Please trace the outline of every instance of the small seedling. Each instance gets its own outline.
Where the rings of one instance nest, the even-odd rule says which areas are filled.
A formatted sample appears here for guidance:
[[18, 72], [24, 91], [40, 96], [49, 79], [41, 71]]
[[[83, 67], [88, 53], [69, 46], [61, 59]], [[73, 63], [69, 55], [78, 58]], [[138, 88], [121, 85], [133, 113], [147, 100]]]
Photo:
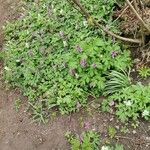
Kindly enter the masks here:
[[81, 127], [84, 127], [84, 124], [83, 117], [80, 117], [79, 119], [79, 123]]
[[49, 122], [48, 121], [46, 117], [45, 111], [44, 111], [41, 103], [38, 103], [34, 105], [32, 103], [28, 103], [32, 106], [32, 116], [34, 121], [37, 122], [42, 123], [40, 122], [45, 123]]
[[15, 104], [15, 110], [18, 112], [20, 108], [21, 104], [21, 100], [19, 99], [16, 100], [14, 106]]
[[150, 68], [146, 66], [141, 67], [139, 70], [138, 69], [139, 74], [142, 78], [146, 78], [150, 76]]
[[131, 126], [135, 129], [139, 126], [139, 122], [137, 121], [131, 124]]
[[117, 132], [117, 130], [113, 127], [109, 126], [108, 131], [108, 135], [109, 133], [110, 138], [114, 138]]
[[116, 143], [115, 148], [114, 150], [124, 150], [124, 149], [123, 145], [119, 144], [117, 144]]
[[129, 128], [125, 126], [121, 128], [121, 132], [125, 134], [128, 133], [130, 133], [129, 129], [127, 129]]

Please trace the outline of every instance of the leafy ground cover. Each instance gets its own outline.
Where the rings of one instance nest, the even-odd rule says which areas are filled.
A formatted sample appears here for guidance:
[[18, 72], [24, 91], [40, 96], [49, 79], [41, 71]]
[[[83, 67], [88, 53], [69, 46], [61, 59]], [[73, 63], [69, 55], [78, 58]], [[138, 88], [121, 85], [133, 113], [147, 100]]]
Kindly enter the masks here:
[[79, 137], [74, 135], [70, 133], [66, 133], [66, 136], [68, 140], [71, 145], [71, 150], [80, 150], [78, 149], [85, 150], [99, 150], [101, 144], [101, 150], [124, 150], [123, 146], [119, 144], [117, 144], [114, 146], [106, 145], [102, 145], [100, 141], [100, 137], [98, 133], [94, 131], [89, 131], [87, 132], [83, 132]]
[[[38, 115], [43, 117], [44, 111], [49, 110], [54, 107], [58, 108], [62, 114], [71, 112], [76, 110], [87, 103], [87, 97], [90, 95], [98, 97], [102, 95], [107, 78], [105, 77], [113, 70], [125, 69], [131, 65], [130, 53], [123, 44], [122, 44], [104, 36], [97, 30], [92, 28], [86, 20], [65, 0], [63, 3], [50, 1], [43, 1], [38, 3], [32, 2], [27, 2], [25, 16], [17, 21], [7, 25], [5, 29], [6, 33], [6, 41], [5, 50], [6, 54], [5, 61], [5, 79], [13, 85], [21, 88], [25, 96], [28, 96], [29, 101]], [[86, 8], [90, 7], [92, 2], [94, 5], [94, 13], [97, 18], [98, 13], [104, 22], [109, 22], [112, 18], [112, 12], [115, 2], [113, 1], [107, 5], [101, 0], [98, 4], [94, 1], [86, 1]], [[104, 11], [98, 11], [100, 6]], [[93, 9], [91, 6], [91, 12]]]
[[[22, 104], [24, 98], [13, 92], [3, 91], [3, 83], [0, 79], [0, 95], [2, 95], [0, 99], [0, 106], [1, 112], [0, 117], [2, 121], [0, 124], [0, 149], [8, 148], [10, 142], [10, 149], [15, 148], [15, 150], [25, 149], [49, 149], [49, 147], [59, 149], [97, 149], [108, 150], [128, 149], [149, 149], [149, 129], [148, 122], [138, 121], [136, 120], [142, 117], [149, 121], [149, 109], [148, 92], [149, 86], [144, 86], [139, 83], [135, 83], [128, 72], [127, 67], [131, 65], [130, 51], [125, 52], [128, 48], [121, 43], [113, 39], [106, 37], [101, 31], [94, 29], [91, 23], [87, 21], [81, 16], [80, 20], [86, 28], [85, 37], [81, 38], [78, 34], [80, 32], [80, 27], [73, 32], [69, 32], [74, 36], [71, 40], [66, 28], [58, 27], [51, 33], [47, 27], [41, 39], [41, 35], [38, 31], [36, 36], [32, 36], [33, 32], [28, 32], [28, 26], [33, 27], [31, 21], [37, 23], [37, 9], [39, 14], [46, 12], [47, 5], [52, 7], [56, 15], [59, 11], [61, 15], [56, 16], [57, 20], [52, 23], [57, 23], [58, 19], [63, 17], [64, 10], [56, 9], [56, 4], [48, 3], [44, 3], [47, 1], [36, 1], [33, 6], [33, 1], [29, 1], [24, 6], [27, 11], [19, 20], [14, 22], [6, 27], [6, 33], [7, 35], [5, 49], [6, 53], [0, 55], [1, 59], [6, 58], [4, 66], [6, 81], [15, 87], [19, 87], [28, 98], [30, 106], [33, 108], [32, 115], [34, 119], [45, 122], [45, 116], [51, 115], [51, 120], [49, 125], [36, 126], [35, 124], [31, 124], [29, 120], [24, 117], [26, 109]], [[61, 95], [61, 101], [66, 95], [73, 96], [69, 99], [73, 100], [75, 104], [68, 101], [62, 105], [62, 102], [58, 105], [59, 97], [51, 99], [49, 92], [44, 92], [51, 88], [47, 82], [57, 85], [55, 96]], [[99, 105], [102, 105], [103, 109], [113, 114], [116, 113], [119, 118], [122, 121], [127, 123], [131, 118], [137, 121], [131, 125], [131, 127], [120, 124], [115, 116], [105, 113], [100, 113], [96, 112]], [[78, 113], [72, 114], [68, 116], [58, 116], [56, 120], [56, 112], [51, 109], [53, 107], [58, 108], [63, 113], [69, 113], [74, 111], [82, 110]], [[149, 77], [149, 67], [144, 67], [138, 70], [143, 79]], [[113, 15], [107, 12], [102, 15], [104, 24], [110, 23]], [[77, 88], [82, 89], [80, 97], [84, 99], [76, 100], [74, 90]], [[92, 14], [93, 11], [90, 2], [81, 1]], [[111, 13], [113, 9], [106, 6], [107, 2], [99, 2], [100, 5], [104, 4], [102, 10], [109, 9]], [[52, 37], [49, 43], [45, 44], [43, 39], [45, 35]], [[24, 22], [26, 28], [22, 28], [22, 24], [26, 16], [30, 16], [30, 22]], [[52, 33], [58, 38], [52, 45], [51, 41], [53, 38]], [[69, 143], [65, 143], [64, 136], [66, 132], [70, 134], [66, 134]], [[90, 99], [90, 104], [88, 101], [88, 95], [94, 96], [94, 100]], [[42, 22], [38, 27], [40, 31], [44, 26]], [[44, 83], [48, 86], [45, 90], [39, 89], [39, 85], [44, 88], [46, 87]], [[47, 68], [47, 75], [43, 74], [42, 70]], [[101, 104], [102, 98], [97, 98], [102, 95], [106, 96]], [[36, 82], [31, 82], [32, 78], [35, 81], [35, 76], [39, 77]], [[67, 86], [70, 82], [73, 85], [71, 89]], [[116, 32], [116, 28], [112, 26], [111, 30]], [[73, 12], [78, 12], [68, 5]], [[34, 10], [34, 18], [30, 13]], [[119, 141], [125, 145], [116, 144]], [[92, 1], [92, 5], [96, 3], [96, 1]], [[27, 33], [22, 39], [23, 33]], [[78, 35], [79, 40], [74, 39]], [[139, 124], [140, 128], [135, 129]], [[20, 97], [15, 98], [15, 94]], [[23, 144], [25, 140], [28, 144]], [[41, 4], [45, 7], [40, 8]], [[45, 14], [46, 22], [48, 19]], [[74, 24], [76, 20], [72, 19]], [[63, 84], [65, 79], [66, 85]], [[124, 62], [128, 62], [127, 66]], [[53, 75], [56, 71], [57, 75]], [[53, 81], [49, 80], [49, 76]], [[96, 17], [96, 12], [93, 13]], [[37, 32], [37, 27], [34, 26]], [[31, 91], [31, 96], [28, 92]], [[83, 105], [85, 108], [81, 109]], [[56, 42], [55, 47], [53, 44]], [[14, 61], [10, 56], [15, 59]], [[74, 35], [76, 30], [76, 36]], [[40, 48], [42, 44], [42, 50]], [[38, 63], [42, 61], [44, 63]]]
[[[30, 1], [26, 2], [24, 15], [18, 20], [12, 23], [9, 23], [5, 28], [6, 33], [5, 56], [5, 80], [15, 87], [19, 87], [22, 91], [24, 95], [28, 97], [29, 103], [33, 110], [34, 119], [37, 119], [44, 122], [44, 118], [49, 116], [53, 107], [59, 109], [62, 114], [66, 114], [77, 111], [83, 106], [87, 105], [88, 96], [90, 95], [96, 98], [105, 95], [106, 99], [103, 103], [103, 110], [109, 111], [109, 107], [106, 104], [117, 102], [110, 107], [116, 107], [116, 114], [124, 122], [131, 118], [136, 120], [141, 116], [148, 120], [150, 115], [149, 96], [149, 86], [132, 85], [132, 82], [129, 76], [122, 72], [128, 72], [128, 68], [132, 67], [130, 52], [124, 44], [105, 36], [102, 31], [93, 28], [91, 22], [85, 20], [81, 14], [68, 3], [68, 1], [63, 1], [63, 3], [45, 0], [38, 3]], [[112, 15], [115, 4], [115, 1], [111, 1], [111, 3], [107, 3], [103, 1], [87, 1], [82, 2], [93, 14], [96, 19], [101, 19], [106, 24], [112, 21]], [[144, 77], [148, 77], [148, 68], [139, 70], [139, 73]], [[119, 31], [111, 22], [111, 27], [107, 27], [113, 31]], [[129, 105], [130, 102], [131, 108]]]

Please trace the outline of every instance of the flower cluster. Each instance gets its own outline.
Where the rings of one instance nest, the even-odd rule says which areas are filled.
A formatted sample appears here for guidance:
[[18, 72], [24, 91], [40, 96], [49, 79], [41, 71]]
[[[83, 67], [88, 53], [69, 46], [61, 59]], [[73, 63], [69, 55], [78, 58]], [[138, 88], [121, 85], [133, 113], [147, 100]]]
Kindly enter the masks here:
[[80, 64], [84, 69], [87, 65], [87, 63], [86, 59], [82, 59], [80, 60]]

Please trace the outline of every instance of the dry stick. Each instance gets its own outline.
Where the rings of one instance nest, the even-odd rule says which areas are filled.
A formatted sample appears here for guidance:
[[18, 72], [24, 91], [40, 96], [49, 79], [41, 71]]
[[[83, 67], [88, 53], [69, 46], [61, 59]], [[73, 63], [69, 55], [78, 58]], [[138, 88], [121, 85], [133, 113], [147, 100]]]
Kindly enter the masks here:
[[147, 30], [150, 34], [150, 30], [148, 26], [147, 25], [140, 16], [137, 12], [132, 5], [129, 0], [126, 0], [127, 4], [129, 5], [131, 9], [139, 20]]
[[[142, 24], [141, 25], [141, 29], [142, 33], [141, 31], [142, 41], [143, 45], [145, 45], [145, 39], [144, 32], [144, 28]], [[139, 3], [141, 7], [142, 13], [142, 20], [144, 17], [144, 7], [141, 2], [141, 0], [139, 0]]]
[[108, 30], [103, 26], [100, 24], [95, 20], [93, 20], [94, 24], [101, 28], [103, 31], [112, 36], [123, 41], [135, 43], [141, 44], [142, 42], [142, 41], [137, 39], [133, 39], [122, 37]]
[[71, 1], [73, 0], [67, 0], [78, 12], [79, 10], [81, 14], [84, 15], [86, 15], [82, 13], [84, 12], [81, 11], [76, 7], [74, 2]]
[[[142, 45], [145, 45], [144, 34], [144, 32], [143, 34], [144, 28], [142, 22], [140, 25], [141, 29], [141, 33]], [[139, 1], [141, 0], [133, 0], [134, 4], [134, 7], [137, 12], [138, 12], [138, 9], [140, 11], [138, 7], [138, 3], [141, 3]], [[143, 13], [141, 18], [142, 18], [143, 21]], [[129, 6], [128, 3], [127, 5]], [[138, 2], [137, 3], [137, 1], [138, 1]]]
[[[121, 13], [113, 22], [113, 23], [117, 21], [125, 12], [129, 7], [128, 4]], [[131, 5], [133, 2], [132, 0]]]
[[110, 31], [102, 25], [99, 23], [93, 18], [91, 16], [86, 10], [80, 3], [78, 0], [72, 0], [74, 3], [75, 4], [79, 7], [82, 14], [84, 14], [87, 19], [92, 18], [93, 23], [100, 28], [106, 33], [109, 35], [113, 36], [114, 37], [123, 41], [134, 43], [140, 44], [143, 42], [141, 40], [137, 39], [133, 39], [122, 37]]
[[138, 9], [137, 0], [133, 0], [134, 6], [136, 11], [138, 11]]
[[[121, 136], [115, 136], [115, 138], [120, 139], [124, 139], [132, 141], [135, 143], [142, 144], [149, 143], [149, 140], [145, 139], [134, 139], [129, 137]], [[138, 142], [141, 141], [141, 143]]]

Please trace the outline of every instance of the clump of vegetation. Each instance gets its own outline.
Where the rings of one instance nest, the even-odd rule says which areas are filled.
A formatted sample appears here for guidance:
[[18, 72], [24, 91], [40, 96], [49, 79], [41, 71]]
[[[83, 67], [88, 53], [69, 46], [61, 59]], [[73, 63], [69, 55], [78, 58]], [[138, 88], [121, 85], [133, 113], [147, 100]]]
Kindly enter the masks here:
[[66, 135], [66, 137], [71, 146], [71, 150], [124, 150], [123, 145], [117, 144], [115, 146], [111, 145], [102, 145], [101, 141], [100, 136], [96, 131], [85, 131], [87, 132], [83, 132], [80, 136], [77, 136], [71, 133], [72, 132], [67, 132]]
[[102, 146], [101, 150], [124, 150], [124, 149], [123, 145], [117, 144], [114, 146]]
[[129, 75], [130, 74], [123, 71], [112, 71], [108, 77], [109, 79], [106, 83], [104, 94], [106, 96], [106, 100], [103, 101], [102, 105], [102, 109], [103, 111], [107, 111], [109, 112], [113, 110], [122, 122], [126, 122], [130, 119], [132, 118], [135, 122], [138, 118], [142, 117], [147, 120], [149, 120], [150, 118], [150, 103], [149, 99], [150, 95], [149, 89], [150, 91], [150, 85], [145, 86], [140, 83], [134, 84], [132, 84], [131, 79]]
[[2, 61], [4, 57], [4, 53], [2, 52], [0, 52], [0, 61]]
[[[79, 108], [86, 105], [88, 96], [91, 95], [95, 97], [104, 96], [108, 97], [103, 103], [103, 110], [109, 111], [109, 107], [115, 106], [117, 116], [123, 121], [128, 121], [129, 117], [135, 120], [141, 116], [148, 120], [149, 118], [149, 86], [136, 85], [132, 85], [129, 75], [126, 70], [131, 66], [131, 62], [130, 53], [123, 44], [105, 36], [102, 30], [97, 30], [97, 28], [93, 28], [93, 21], [92, 17], [85, 19], [83, 17], [67, 0], [62, 1], [44, 0], [36, 2], [27, 0], [25, 6], [26, 8], [23, 16], [16, 21], [7, 25], [5, 29], [6, 33], [6, 38], [4, 62], [5, 67], [4, 68], [5, 80], [13, 86], [18, 87], [22, 90], [23, 94], [28, 97], [31, 106], [33, 110], [33, 118], [40, 121], [45, 122], [45, 116], [49, 116], [49, 113], [52, 108], [57, 108], [63, 114], [67, 114], [79, 110]], [[119, 32], [116, 25], [112, 22], [112, 15], [116, 0], [107, 1], [99, 0], [82, 0], [81, 2], [88, 11], [93, 15], [97, 22], [101, 22], [103, 24], [107, 24], [107, 29], [114, 32]], [[149, 75], [149, 71], [146, 67], [139, 71], [142, 77], [146, 77]], [[139, 43], [139, 40], [131, 40], [137, 43]], [[122, 38], [130, 42], [130, 39], [124, 38]]]
[[129, 87], [132, 83], [131, 84], [131, 79], [129, 75], [130, 74], [122, 70], [121, 71], [117, 71], [113, 70], [108, 76], [108, 81], [107, 81], [105, 86], [104, 93], [106, 95], [112, 94], [117, 92], [124, 88]]
[[139, 74], [142, 78], [146, 78], [150, 76], [150, 68], [146, 66], [141, 67], [139, 70], [138, 69]]
[[[106, 75], [110, 73], [113, 70], [119, 70], [119, 68], [126, 69], [131, 63], [129, 51], [120, 43], [116, 42], [109, 38], [105, 37], [95, 29], [92, 28], [88, 23], [66, 0], [62, 1], [43, 0], [38, 2], [28, 2], [26, 7], [25, 16], [14, 22], [7, 25], [5, 29], [6, 33], [5, 56], [5, 79], [14, 86], [21, 88], [25, 96], [28, 96], [29, 101], [34, 110], [35, 118], [42, 118], [39, 120], [43, 120], [43, 114], [47, 114], [53, 107], [57, 107], [62, 114], [78, 110], [82, 106], [86, 105], [88, 95], [101, 96], [104, 89], [107, 78]], [[91, 1], [87, 0], [82, 3], [93, 12], [98, 19], [98, 15], [106, 22], [111, 21], [111, 15], [115, 1], [112, 1], [106, 5], [103, 1]], [[91, 3], [94, 4], [91, 8]]]
[[110, 138], [114, 138], [117, 132], [117, 130], [113, 127], [109, 126], [108, 131], [108, 135], [109, 133]]
[[86, 131], [88, 132], [83, 132], [81, 136], [77, 137], [69, 132], [70, 133], [66, 133], [66, 137], [71, 145], [71, 150], [98, 150], [100, 145], [100, 138], [98, 133], [93, 131]]
[[19, 110], [21, 106], [21, 100], [19, 99], [18, 98], [15, 102], [14, 107], [15, 105], [15, 110], [18, 111], [19, 111]]
[[133, 120], [137, 120], [140, 117], [142, 117], [147, 120], [149, 120], [150, 118], [150, 103], [149, 99], [150, 95], [150, 85], [146, 86], [144, 86], [139, 83], [140, 84], [134, 85], [132, 85], [121, 90], [108, 97], [108, 99], [103, 101], [103, 105], [102, 107], [104, 111], [109, 111], [109, 109], [112, 105], [115, 106], [116, 111], [116, 115], [124, 122], [129, 120], [131, 117]]

